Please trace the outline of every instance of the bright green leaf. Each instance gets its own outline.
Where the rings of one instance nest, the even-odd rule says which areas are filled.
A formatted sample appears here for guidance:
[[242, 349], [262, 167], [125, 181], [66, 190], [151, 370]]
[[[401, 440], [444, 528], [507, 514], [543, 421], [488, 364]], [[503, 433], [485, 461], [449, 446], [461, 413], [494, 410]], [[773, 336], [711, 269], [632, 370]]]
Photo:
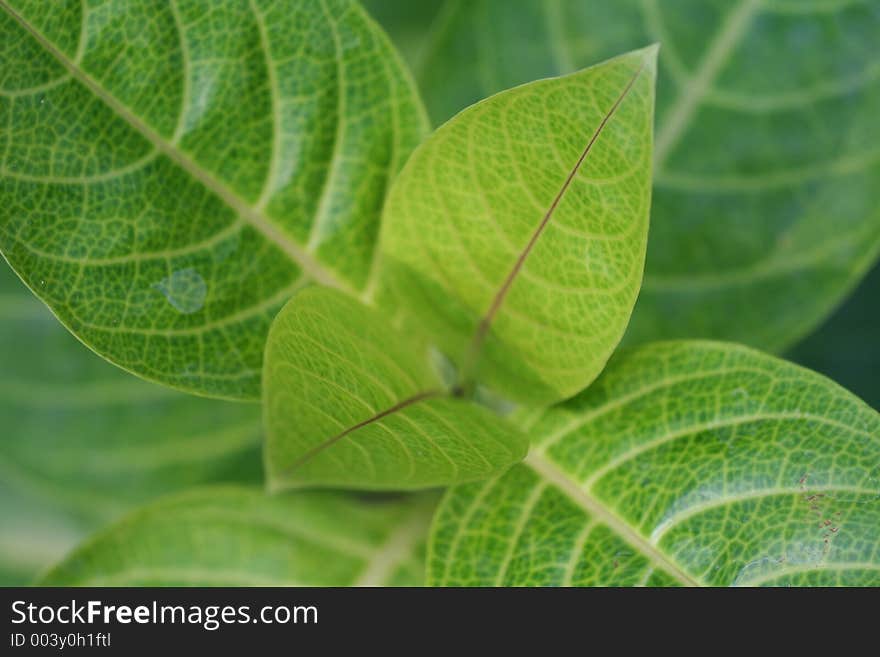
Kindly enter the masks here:
[[425, 538], [434, 504], [433, 495], [382, 501], [347, 497], [335, 493], [313, 492], [269, 497], [255, 489], [220, 487], [191, 491], [171, 497], [132, 513], [82, 545], [44, 577], [40, 584], [58, 586], [335, 586], [420, 585], [423, 579]]
[[201, 483], [227, 481], [260, 482], [262, 473], [260, 463], [261, 423], [259, 406], [199, 399], [134, 379], [91, 353], [64, 330], [39, 301], [33, 297], [4, 264], [0, 262], [0, 515], [3, 519], [0, 534], [0, 583], [23, 584], [58, 558], [83, 537], [117, 516], [158, 496]]
[[535, 404], [555, 402], [579, 391], [598, 375], [624, 331], [641, 283], [650, 205], [651, 148], [656, 47], [636, 51], [566, 77], [535, 82], [499, 94], [471, 107], [444, 125], [416, 150], [393, 186], [384, 214], [381, 243], [383, 280], [410, 315], [458, 365], [465, 382], [471, 373], [505, 396]]
[[356, 2], [347, 0], [221, 2], [116, 0], [98, 4], [0, 1], [0, 232], [0, 249], [31, 288], [79, 338], [111, 361], [142, 376], [189, 391], [220, 397], [257, 398], [265, 338], [273, 315], [307, 278], [356, 293], [370, 288], [379, 215], [387, 186], [427, 126], [414, 86], [387, 39]]
[[429, 349], [411, 336], [397, 331], [381, 314], [336, 291], [316, 286], [303, 290], [286, 305], [272, 326], [267, 345], [265, 382], [266, 454], [267, 476], [272, 488], [312, 485], [373, 489], [401, 489], [422, 488], [484, 478], [499, 473], [524, 457], [528, 439], [492, 412], [467, 400], [452, 398], [432, 366]]
[[880, 545], [875, 538], [880, 521], [880, 415], [842, 388], [813, 372], [742, 347], [706, 342], [671, 342], [621, 352], [589, 391], [529, 422], [535, 446], [525, 462], [499, 479], [452, 488], [437, 512], [429, 558], [429, 580], [436, 585], [880, 585]]
[[565, 73], [654, 40], [662, 44], [658, 81], [654, 200], [646, 276], [627, 339], [632, 342], [672, 337], [719, 338], [780, 351], [816, 326], [857, 282], [880, 251], [880, 64], [877, 45], [880, 32], [880, 5], [874, 0], [814, 2], [791, 0], [615, 0], [609, 3], [572, 0], [474, 0], [451, 4], [426, 37], [432, 45], [420, 69], [422, 91], [436, 121], [494, 92], [537, 78]]

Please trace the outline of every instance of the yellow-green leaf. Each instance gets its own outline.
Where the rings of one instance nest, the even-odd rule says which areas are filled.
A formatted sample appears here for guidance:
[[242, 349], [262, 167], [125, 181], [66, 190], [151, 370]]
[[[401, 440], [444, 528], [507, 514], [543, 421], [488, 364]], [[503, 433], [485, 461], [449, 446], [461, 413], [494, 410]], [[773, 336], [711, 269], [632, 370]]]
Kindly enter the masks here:
[[434, 366], [428, 346], [411, 335], [397, 330], [381, 313], [331, 289], [314, 286], [301, 291], [285, 306], [272, 326], [267, 344], [264, 403], [267, 435], [266, 446], [267, 477], [273, 488], [313, 485], [371, 489], [402, 489], [423, 488], [479, 479], [504, 471], [524, 456], [528, 439], [502, 418], [468, 400], [454, 398]]
[[394, 184], [384, 212], [381, 250], [383, 279], [397, 303], [406, 309], [406, 320], [420, 326], [459, 367], [464, 381], [473, 376], [506, 396], [531, 403], [549, 403], [571, 396], [595, 379], [624, 332], [642, 279], [650, 202], [653, 107], [656, 48], [650, 46], [565, 77], [534, 82], [501, 93], [470, 107], [441, 127], [417, 149]]
[[598, 381], [585, 393], [526, 422], [534, 443], [526, 462], [498, 479], [452, 488], [437, 513], [429, 559], [429, 581], [441, 585], [813, 585], [880, 585], [880, 415], [851, 394], [820, 375], [743, 347], [710, 342], [669, 342], [650, 345], [618, 354]]
[[419, 83], [434, 120], [442, 121], [473, 102], [511, 86], [547, 76], [565, 74], [653, 40], [662, 44], [658, 74], [654, 188], [651, 236], [644, 285], [626, 340], [634, 343], [665, 338], [708, 338], [732, 340], [779, 352], [816, 327], [862, 277], [880, 252], [880, 59], [880, 4], [875, 0], [820, 1], [796, 0], [472, 0], [447, 3], [430, 30], [424, 29], [425, 52], [419, 66]]

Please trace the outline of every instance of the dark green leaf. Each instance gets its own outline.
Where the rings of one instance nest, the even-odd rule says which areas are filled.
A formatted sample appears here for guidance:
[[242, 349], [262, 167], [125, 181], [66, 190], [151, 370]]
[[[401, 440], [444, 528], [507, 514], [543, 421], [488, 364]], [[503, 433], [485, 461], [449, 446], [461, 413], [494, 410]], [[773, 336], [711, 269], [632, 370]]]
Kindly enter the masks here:
[[161, 495], [201, 483], [225, 481], [260, 482], [262, 474], [260, 461], [261, 423], [259, 406], [198, 399], [134, 379], [91, 353], [64, 330], [39, 301], [29, 294], [4, 263], [0, 263], [0, 492], [0, 582], [21, 585], [58, 558], [84, 536], [128, 510]]

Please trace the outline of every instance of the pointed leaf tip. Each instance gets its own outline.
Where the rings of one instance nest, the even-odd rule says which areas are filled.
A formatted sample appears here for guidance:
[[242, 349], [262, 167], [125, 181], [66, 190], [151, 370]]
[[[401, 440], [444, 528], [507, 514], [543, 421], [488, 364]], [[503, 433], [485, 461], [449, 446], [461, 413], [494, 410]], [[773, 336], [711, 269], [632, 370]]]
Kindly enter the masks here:
[[594, 380], [623, 334], [641, 283], [650, 208], [654, 76], [642, 74], [642, 61], [653, 71], [657, 45], [617, 57], [568, 76], [541, 80], [497, 94], [459, 113], [417, 149], [392, 188], [383, 216], [382, 277], [404, 306], [405, 320], [428, 334], [468, 377], [472, 375], [507, 397], [530, 404], [551, 404], [574, 394]]

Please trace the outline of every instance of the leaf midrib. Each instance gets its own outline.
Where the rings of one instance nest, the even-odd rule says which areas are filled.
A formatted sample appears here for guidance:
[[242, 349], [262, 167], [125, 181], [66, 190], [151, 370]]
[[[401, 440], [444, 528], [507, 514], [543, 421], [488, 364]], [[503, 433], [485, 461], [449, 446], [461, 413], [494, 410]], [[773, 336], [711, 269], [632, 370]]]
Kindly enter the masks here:
[[760, 0], [741, 0], [738, 4], [725, 15], [718, 30], [708, 44], [703, 56], [693, 75], [689, 77], [685, 86], [665, 115], [662, 125], [658, 127], [654, 153], [656, 172], [659, 174], [671, 151], [677, 144], [687, 129], [691, 119], [733, 51], [737, 47], [753, 16], [760, 6]]
[[652, 565], [664, 571], [683, 585], [689, 587], [703, 586], [700, 582], [689, 575], [680, 567], [599, 501], [576, 485], [566, 474], [554, 464], [533, 450], [524, 460], [524, 464], [530, 467], [537, 475], [557, 488], [590, 515], [599, 520], [648, 559]]
[[446, 396], [445, 391], [436, 389], [428, 389], [413, 395], [379, 412], [364, 420], [350, 426], [333, 436], [322, 441], [299, 457], [282, 471], [281, 477], [290, 477], [294, 471], [300, 468], [330, 447], [356, 431], [378, 422], [384, 418], [402, 411], [409, 407], [424, 401]]
[[249, 204], [225, 184], [217, 179], [194, 160], [148, 125], [90, 76], [4, 1], [0, 0], [0, 7], [5, 11], [21, 26], [76, 79], [84, 85], [116, 114], [183, 170], [200, 182], [266, 238], [280, 249], [301, 268], [303, 274], [320, 284], [340, 290], [355, 296], [356, 291], [285, 234], [255, 207]]
[[369, 587], [388, 586], [389, 581], [398, 567], [411, 557], [420, 539], [424, 537], [430, 524], [431, 516], [420, 505], [401, 521], [400, 524], [389, 533], [384, 542], [367, 561], [364, 568], [352, 586], [359, 587]]
[[463, 361], [461, 378], [464, 386], [468, 386], [481, 353], [484, 342], [488, 335], [495, 318], [500, 311], [509, 292], [518, 277], [531, 253], [553, 218], [557, 208], [561, 203], [572, 182], [577, 176], [593, 147], [603, 133], [606, 126], [613, 118], [643, 72], [646, 65], [644, 51], [641, 63], [611, 106], [605, 113], [582, 150], [578, 159], [568, 173], [556, 195], [514, 263], [494, 296], [489, 306], [474, 332]]
[[[556, 210], [606, 126], [612, 119], [623, 102], [628, 96], [648, 64], [643, 55], [642, 61], [594, 130], [573, 166], [569, 170], [560, 188], [507, 275], [494, 296], [490, 306], [475, 331], [462, 368], [459, 389], [466, 390], [474, 383], [470, 379], [479, 357], [482, 346], [494, 319], [503, 304], [507, 293], [513, 285], [530, 254], [553, 217]], [[335, 435], [319, 443], [300, 456], [283, 470], [282, 475], [287, 477], [330, 447], [354, 432], [420, 402], [446, 395], [442, 390], [424, 390], [364, 420], [346, 428]]]

